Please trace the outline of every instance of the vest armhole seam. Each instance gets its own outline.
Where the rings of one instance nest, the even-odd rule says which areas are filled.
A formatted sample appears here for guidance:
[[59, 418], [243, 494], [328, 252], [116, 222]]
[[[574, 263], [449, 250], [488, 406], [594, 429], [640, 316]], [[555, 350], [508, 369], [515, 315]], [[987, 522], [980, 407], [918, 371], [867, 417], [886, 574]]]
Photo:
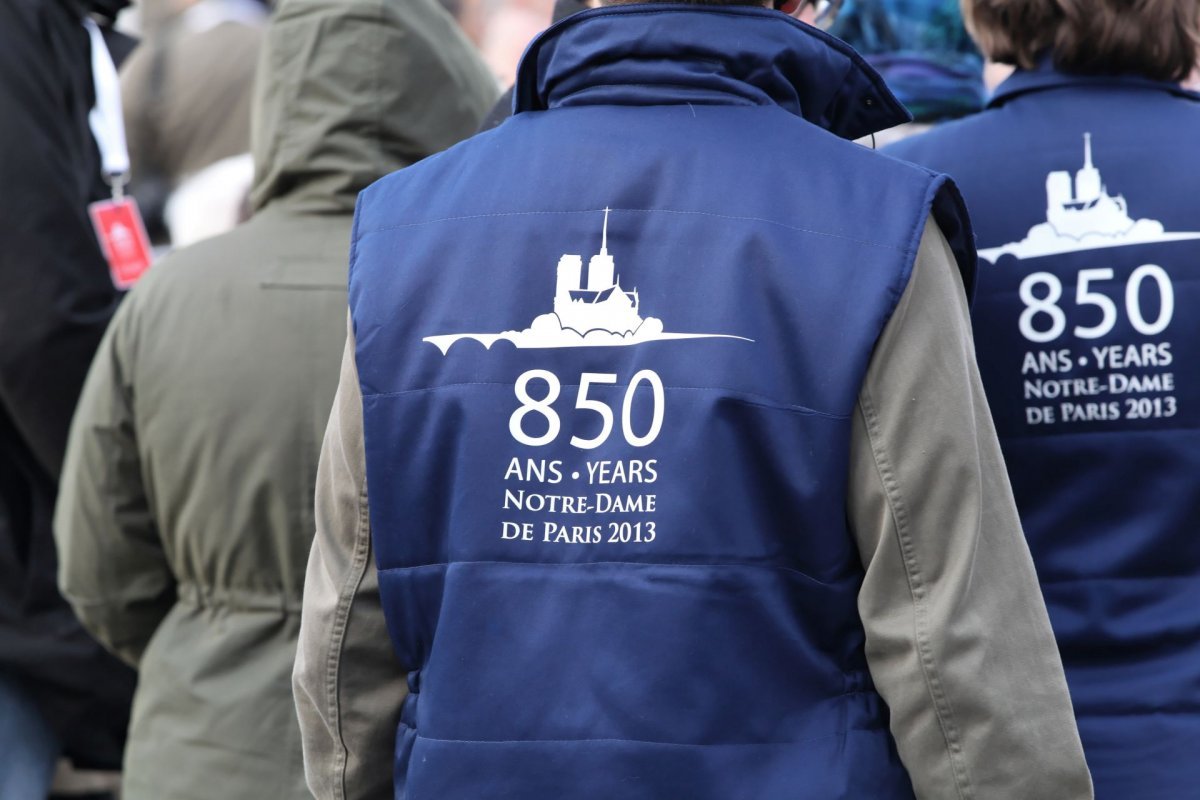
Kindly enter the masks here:
[[924, 238], [927, 224], [931, 221], [937, 226], [934, 211], [938, 196], [948, 182], [946, 176], [924, 170], [930, 179], [909, 233], [907, 243], [902, 250], [904, 260], [896, 281], [888, 286], [890, 296], [890, 304], [880, 323], [872, 349], [872, 353], [895, 314], [912, 279], [920, 253], [921, 244]]
[[905, 250], [905, 260], [899, 283], [895, 290], [892, 308], [885, 323], [890, 320], [912, 278], [920, 252], [921, 243], [924, 238], [927, 225], [930, 221], [937, 225], [934, 215], [934, 208], [938, 197], [946, 182], [945, 176], [933, 175], [920, 206], [920, 212], [914, 221]]

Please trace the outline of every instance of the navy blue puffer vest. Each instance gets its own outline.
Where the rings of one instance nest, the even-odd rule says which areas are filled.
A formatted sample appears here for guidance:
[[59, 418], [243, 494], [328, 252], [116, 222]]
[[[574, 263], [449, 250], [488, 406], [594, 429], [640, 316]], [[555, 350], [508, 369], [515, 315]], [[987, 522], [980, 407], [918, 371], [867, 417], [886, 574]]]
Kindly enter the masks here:
[[807, 799], [899, 800], [913, 795], [867, 670], [856, 600], [863, 570], [844, 517], [851, 413], [875, 342], [904, 289], [931, 209], [969, 265], [968, 235], [955, 192], [939, 176], [884, 158], [845, 140], [900, 121], [904, 112], [853, 51], [773, 11], [624, 7], [573, 16], [533, 43], [517, 85], [517, 114], [502, 126], [376, 184], [360, 198], [352, 260], [351, 301], [364, 406], [371, 519], [383, 600], [397, 655], [412, 672], [396, 753], [396, 797], [412, 800]]
[[1200, 197], [1199, 96], [1174, 86], [1135, 78], [1070, 76], [1047, 69], [1019, 73], [1002, 85], [987, 112], [894, 147], [893, 153], [953, 174], [970, 206], [980, 245], [979, 291], [973, 314], [979, 360], [1019, 507], [1063, 658], [1084, 745], [1099, 800], [1175, 800], [1200, 796], [1200, 539]]

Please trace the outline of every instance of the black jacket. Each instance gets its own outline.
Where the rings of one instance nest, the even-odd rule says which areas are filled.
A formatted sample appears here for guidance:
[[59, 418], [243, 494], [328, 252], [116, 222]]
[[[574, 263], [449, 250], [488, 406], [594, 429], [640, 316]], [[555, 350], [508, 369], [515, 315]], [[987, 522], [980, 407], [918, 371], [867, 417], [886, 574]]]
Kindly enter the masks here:
[[82, 24], [83, 7], [67, 0], [0, 0], [0, 233], [0, 670], [25, 685], [64, 744], [64, 754], [82, 767], [119, 767], [135, 676], [85, 633], [58, 592], [51, 518], [70, 419], [94, 351], [119, 299], [87, 217], [87, 204], [107, 194], [100, 174], [99, 155], [86, 120], [94, 100], [88, 35]]

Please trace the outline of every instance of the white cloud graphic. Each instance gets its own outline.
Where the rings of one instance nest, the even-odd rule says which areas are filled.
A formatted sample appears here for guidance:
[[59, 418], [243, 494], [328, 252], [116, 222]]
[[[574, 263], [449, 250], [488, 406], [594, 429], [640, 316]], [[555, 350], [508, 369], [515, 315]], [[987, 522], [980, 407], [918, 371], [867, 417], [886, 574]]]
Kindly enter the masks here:
[[1001, 255], [1010, 254], [1020, 259], [1074, 252], [1150, 243], [1196, 239], [1200, 238], [1200, 233], [1166, 233], [1162, 224], [1156, 220], [1139, 219], [1126, 232], [1108, 233], [1098, 231], [1086, 233], [1079, 237], [1060, 235], [1050, 223], [1041, 223], [1030, 230], [1028, 236], [1022, 241], [998, 247], [979, 250], [979, 256], [995, 263]]
[[653, 317], [644, 318], [639, 315], [640, 299], [639, 292], [622, 290], [613, 258], [607, 250], [607, 229], [609, 210], [606, 208], [601, 251], [591, 258], [585, 278], [581, 255], [564, 254], [558, 263], [553, 313], [539, 314], [525, 330], [494, 333], [457, 333], [424, 337], [423, 341], [434, 344], [445, 356], [456, 342], [467, 340], [481, 342], [487, 350], [498, 341], [507, 341], [520, 349], [630, 346], [653, 341], [711, 338], [735, 339], [750, 342], [754, 341], [744, 337], [720, 334], [666, 332], [662, 321]]
[[719, 334], [673, 333], [664, 331], [662, 321], [654, 317], [645, 318], [637, 330], [623, 334], [595, 328], [582, 335], [574, 329], [563, 327], [558, 316], [552, 312], [537, 316], [529, 328], [519, 331], [507, 331], [499, 333], [469, 333], [441, 335], [426, 337], [422, 340], [434, 344], [445, 355], [457, 341], [472, 340], [482, 343], [487, 350], [498, 341], [508, 341], [520, 349], [546, 349], [602, 346], [606, 347], [629, 346], [654, 341], [711, 338], [724, 338], [753, 342], [745, 337]]

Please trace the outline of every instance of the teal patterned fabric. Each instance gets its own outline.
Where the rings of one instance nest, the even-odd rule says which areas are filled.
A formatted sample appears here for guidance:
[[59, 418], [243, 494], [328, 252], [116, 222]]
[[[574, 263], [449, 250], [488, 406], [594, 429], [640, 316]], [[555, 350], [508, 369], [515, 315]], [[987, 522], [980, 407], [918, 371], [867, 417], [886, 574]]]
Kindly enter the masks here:
[[857, 49], [883, 76], [892, 90], [919, 122], [933, 122], [967, 115], [981, 109], [986, 98], [982, 78], [983, 59], [964, 28], [958, 0], [847, 0], [831, 32]]

